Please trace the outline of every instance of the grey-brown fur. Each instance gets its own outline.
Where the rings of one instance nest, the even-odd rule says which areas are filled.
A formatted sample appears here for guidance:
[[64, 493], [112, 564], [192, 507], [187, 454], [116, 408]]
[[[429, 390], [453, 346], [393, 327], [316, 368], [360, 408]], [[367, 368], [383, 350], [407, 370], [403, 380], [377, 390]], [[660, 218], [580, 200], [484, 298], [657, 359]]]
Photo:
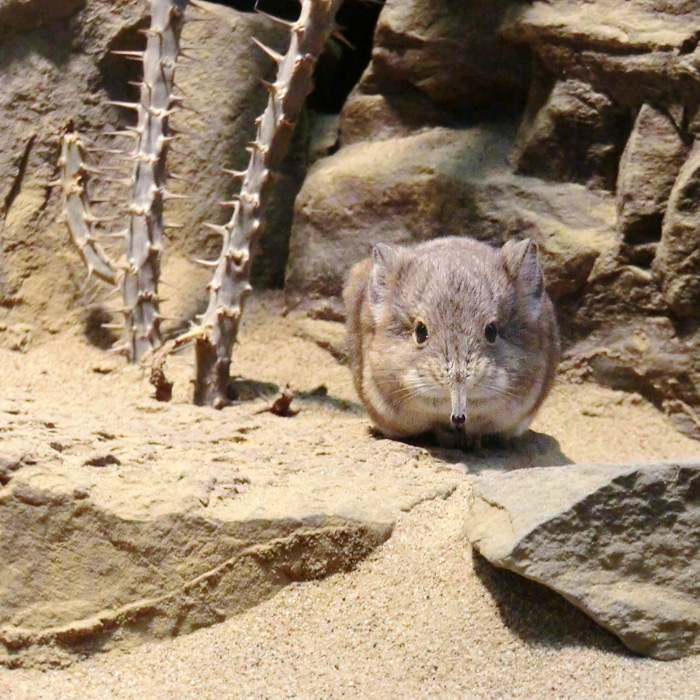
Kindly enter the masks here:
[[[371, 258], [358, 263], [350, 272], [344, 295], [346, 307], [348, 352], [356, 388], [374, 423], [387, 437], [404, 438], [430, 431], [441, 433], [454, 427], [471, 439], [486, 435], [517, 436], [526, 430], [550, 388], [559, 358], [560, 344], [553, 307], [544, 287], [535, 244], [530, 241], [508, 241], [500, 251], [470, 238], [440, 238], [412, 247], [377, 245]], [[420, 346], [416, 327], [419, 321], [425, 325], [427, 340]], [[486, 326], [495, 323], [496, 339], [489, 343]]]

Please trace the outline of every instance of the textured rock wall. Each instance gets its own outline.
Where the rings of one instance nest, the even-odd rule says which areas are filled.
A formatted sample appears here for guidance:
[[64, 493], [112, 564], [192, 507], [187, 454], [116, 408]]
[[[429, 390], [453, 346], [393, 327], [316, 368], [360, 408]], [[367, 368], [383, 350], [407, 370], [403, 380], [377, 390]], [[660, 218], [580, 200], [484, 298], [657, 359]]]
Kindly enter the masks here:
[[371, 64], [340, 115], [340, 150], [315, 164], [297, 200], [287, 280], [290, 304], [338, 294], [347, 270], [379, 240], [407, 242], [445, 234], [467, 234], [499, 243], [509, 237], [532, 236], [541, 246], [550, 292], [556, 302], [568, 351], [564, 366], [571, 377], [591, 377], [616, 387], [640, 391], [665, 410], [682, 429], [700, 438], [700, 353], [700, 151], [695, 143], [700, 125], [700, 50], [698, 42], [700, 7], [694, 2], [659, 0], [553, 0], [546, 2], [465, 3], [388, 0], [379, 18]]
[[[0, 342], [15, 342], [17, 337], [66, 326], [66, 315], [103, 296], [94, 284], [85, 285], [85, 271], [60, 220], [60, 193], [47, 185], [55, 178], [60, 136], [69, 121], [99, 148], [130, 149], [130, 141], [106, 135], [133, 123], [132, 111], [107, 104], [109, 100], [132, 101], [138, 96], [130, 81], [139, 81], [140, 64], [109, 53], [113, 50], [136, 50], [144, 44], [141, 30], [147, 26], [147, 3], [140, 0], [89, 0], [55, 3], [42, 0], [0, 1], [0, 70], [3, 86], [0, 97], [0, 326]], [[168, 182], [169, 189], [191, 196], [188, 201], [168, 201], [165, 219], [181, 224], [165, 247], [163, 275], [166, 316], [190, 317], [205, 300], [210, 271], [190, 262], [190, 257], [211, 258], [218, 255], [219, 237], [201, 225], [205, 222], [223, 223], [230, 213], [218, 203], [230, 199], [238, 184], [221, 168], [240, 168], [246, 163], [246, 146], [254, 133], [254, 120], [267, 98], [258, 81], [274, 72], [272, 62], [251, 43], [253, 36], [280, 50], [287, 42], [286, 32], [258, 15], [240, 13], [219, 5], [211, 5], [212, 21], [187, 23], [183, 32], [183, 45], [192, 48], [191, 58], [179, 61], [175, 80], [189, 110], [174, 114], [172, 124], [187, 134], [173, 144], [168, 161], [171, 172], [181, 179]], [[280, 283], [284, 271], [286, 239], [279, 240], [278, 231], [288, 230], [292, 202], [306, 164], [300, 150], [280, 178], [281, 197], [287, 203], [272, 214], [271, 236], [261, 242], [264, 254], [257, 276], [269, 283]], [[98, 215], [124, 217], [103, 226], [103, 232], [125, 229], [128, 188], [97, 179], [90, 185], [93, 198], [106, 200], [93, 208]], [[130, 173], [131, 164], [112, 154], [91, 153], [92, 164], [122, 178]]]
[[[700, 154], [698, 144], [700, 92], [699, 9], [696, 2], [660, 0], [554, 0], [550, 2], [419, 0], [387, 0], [377, 25], [372, 61], [340, 113], [338, 144], [323, 147], [337, 152], [316, 162], [297, 198], [287, 275], [289, 302], [337, 299], [347, 270], [379, 240], [406, 242], [448, 234], [467, 234], [499, 243], [509, 237], [531, 236], [538, 241], [568, 350], [564, 366], [571, 377], [593, 377], [610, 385], [644, 392], [690, 433], [700, 436], [696, 411], [700, 404]], [[100, 147], [127, 146], [105, 133], [129, 125], [132, 114], [106, 102], [133, 98], [128, 81], [138, 79], [138, 65], [111, 55], [109, 50], [139, 48], [146, 7], [137, 0], [76, 0], [59, 4], [36, 0], [1, 0], [0, 97], [0, 342], [22, 349], [37, 330], [64, 327], [64, 315], [99, 297], [58, 221], [59, 195], [46, 185], [54, 178], [60, 132], [70, 120]], [[235, 186], [218, 168], [241, 166], [264, 96], [256, 81], [273, 67], [250, 43], [251, 34], [278, 48], [284, 32], [255, 16], [212, 5], [218, 21], [186, 26], [184, 43], [198, 47], [197, 62], [182, 60], [176, 79], [195, 111], [177, 114], [173, 123], [188, 132], [171, 156], [172, 171], [184, 178], [171, 186], [192, 196], [187, 203], [170, 203], [168, 218], [184, 225], [166, 247], [163, 278], [170, 298], [164, 314], [187, 318], [200, 309], [210, 272], [191, 264], [189, 257], [214, 257], [219, 250], [216, 236], [201, 226], [206, 221], [222, 222], [228, 215], [216, 203], [230, 198]], [[306, 165], [303, 147], [280, 180], [285, 205], [272, 214], [271, 236], [262, 242], [257, 277], [268, 283], [280, 282], [287, 249], [285, 215]], [[127, 192], [97, 181], [92, 188], [103, 214], [123, 213]], [[96, 166], [115, 166], [115, 156], [94, 154]]]
[[424, 0], [387, 0], [376, 28], [372, 61], [344, 108], [341, 117], [341, 132], [343, 143], [361, 140], [376, 140], [378, 136], [403, 134], [428, 125], [451, 125], [496, 114], [502, 116], [518, 111], [525, 97], [529, 72], [529, 60], [526, 51], [502, 39], [497, 31], [513, 5], [511, 0], [476, 0], [466, 3], [438, 0], [431, 2]]

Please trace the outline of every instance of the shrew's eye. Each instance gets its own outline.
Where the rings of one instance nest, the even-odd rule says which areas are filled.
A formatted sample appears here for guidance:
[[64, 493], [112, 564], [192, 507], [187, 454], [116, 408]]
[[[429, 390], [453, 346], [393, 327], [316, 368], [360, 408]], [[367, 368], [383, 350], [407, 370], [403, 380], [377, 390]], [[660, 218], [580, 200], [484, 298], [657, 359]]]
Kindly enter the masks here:
[[419, 346], [424, 344], [428, 338], [428, 331], [426, 325], [421, 321], [417, 321], [415, 325], [414, 332], [414, 337], [415, 341]]
[[488, 323], [485, 328], [485, 337], [488, 343], [494, 343], [498, 336], [498, 331], [495, 323]]

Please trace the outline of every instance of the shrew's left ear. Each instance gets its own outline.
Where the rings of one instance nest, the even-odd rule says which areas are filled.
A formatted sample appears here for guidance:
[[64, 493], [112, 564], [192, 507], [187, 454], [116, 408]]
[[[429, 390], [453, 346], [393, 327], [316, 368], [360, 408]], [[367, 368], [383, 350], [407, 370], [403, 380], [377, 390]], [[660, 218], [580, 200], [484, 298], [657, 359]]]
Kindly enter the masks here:
[[544, 278], [538, 259], [538, 251], [536, 243], [529, 238], [521, 241], [510, 240], [505, 243], [501, 251], [506, 272], [516, 285], [520, 292], [528, 298], [530, 310], [535, 316], [539, 315], [544, 289]]

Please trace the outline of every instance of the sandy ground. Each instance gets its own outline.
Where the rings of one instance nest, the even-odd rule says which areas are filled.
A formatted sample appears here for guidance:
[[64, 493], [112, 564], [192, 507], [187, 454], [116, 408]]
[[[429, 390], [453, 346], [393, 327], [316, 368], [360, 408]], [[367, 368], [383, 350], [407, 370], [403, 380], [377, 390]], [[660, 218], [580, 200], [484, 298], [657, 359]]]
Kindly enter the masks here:
[[[548, 590], [475, 559], [462, 534], [463, 516], [476, 463], [467, 459], [447, 467], [461, 471], [463, 481], [450, 497], [430, 499], [401, 514], [393, 536], [353, 571], [316, 582], [291, 585], [273, 598], [221, 624], [175, 639], [96, 655], [61, 670], [0, 669], [0, 698], [10, 700], [76, 699], [381, 698], [700, 698], [700, 657], [666, 663], [633, 657], [618, 641]], [[292, 384], [301, 393], [326, 385], [328, 401], [299, 400], [300, 414], [287, 420], [256, 412], [267, 403], [263, 397], [219, 413], [188, 405], [191, 356], [174, 357], [170, 367], [177, 386], [172, 404], [157, 404], [140, 372], [85, 345], [77, 332], [57, 336], [21, 352], [3, 351], [0, 366], [3, 422], [0, 450], [26, 448], [41, 458], [60, 447], [61, 459], [79, 459], [104, 447], [105, 433], [110, 436], [110, 450], [124, 460], [218, 460], [239, 444], [239, 457], [268, 462], [274, 448], [277, 481], [311, 457], [331, 470], [335, 453], [376, 461], [378, 468], [395, 468], [398, 479], [408, 459], [420, 454], [437, 472], [446, 468], [446, 455], [369, 437], [366, 418], [357, 406], [347, 370], [308, 340], [298, 337], [298, 319], [279, 317], [280, 301], [271, 295], [250, 305], [241, 344], [235, 355], [237, 372], [256, 381]], [[678, 434], [666, 420], [641, 398], [592, 386], [559, 383], [532, 427], [556, 440], [562, 453], [571, 461], [621, 461], [697, 456], [700, 445]], [[216, 431], [227, 425], [232, 433], [243, 424], [245, 440], [223, 444]]]

